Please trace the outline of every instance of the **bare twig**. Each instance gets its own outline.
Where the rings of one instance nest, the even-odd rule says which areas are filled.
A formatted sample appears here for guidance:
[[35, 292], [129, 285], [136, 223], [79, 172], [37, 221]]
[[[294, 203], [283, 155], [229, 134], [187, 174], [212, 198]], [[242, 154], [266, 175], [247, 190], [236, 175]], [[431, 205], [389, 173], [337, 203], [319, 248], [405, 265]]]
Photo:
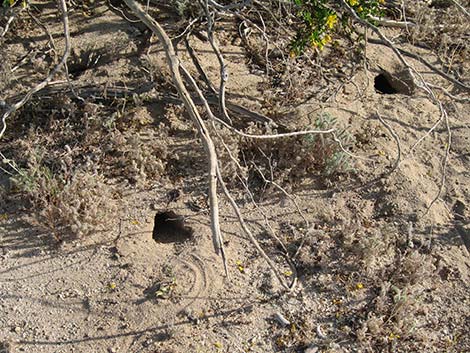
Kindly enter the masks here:
[[207, 2], [212, 6], [216, 8], [216, 9], [220, 11], [224, 11], [234, 9], [239, 9], [246, 6], [251, 5], [252, 1], [253, 0], [245, 0], [244, 2], [240, 3], [231, 4], [227, 5], [222, 5], [213, 0], [209, 0], [205, 2]]
[[445, 184], [446, 176], [446, 172], [449, 156], [451, 145], [452, 140], [452, 136], [448, 117], [447, 113], [444, 109], [444, 120], [447, 132], [447, 141], [445, 145], [445, 153], [442, 162], [441, 167], [442, 167], [440, 184], [438, 193], [437, 194], [428, 207], [423, 215], [426, 215], [437, 200], [441, 197]]
[[[4, 37], [8, 31], [11, 24], [18, 15], [22, 12], [23, 8], [22, 7], [19, 9], [15, 8], [11, 9], [11, 13], [0, 35], [0, 37]], [[1, 26], [0, 28], [1, 30]]]
[[191, 58], [193, 63], [197, 70], [201, 78], [206, 85], [209, 90], [212, 94], [216, 95], [217, 93], [209, 78], [204, 70], [196, 53], [192, 47], [189, 42], [189, 33], [187, 34], [185, 38], [185, 45], [188, 52]]
[[232, 123], [227, 111], [225, 101], [225, 90], [226, 84], [228, 80], [228, 71], [222, 54], [218, 46], [215, 41], [214, 36], [214, 25], [213, 14], [211, 14], [209, 9], [208, 0], [205, 0], [201, 5], [206, 13], [207, 23], [207, 32], [209, 41], [212, 48], [218, 60], [220, 69], [220, 74], [219, 95], [218, 93], [220, 109], [222, 112], [224, 119], [231, 123]]
[[459, 9], [465, 16], [470, 17], [470, 14], [468, 10], [458, 2], [455, 0], [451, 0], [452, 3], [459, 8]]
[[235, 133], [243, 137], [254, 139], [273, 139], [291, 137], [304, 135], [315, 134], [326, 134], [333, 133], [336, 129], [332, 128], [327, 130], [310, 130], [296, 131], [284, 133], [276, 134], [263, 134], [259, 135], [249, 134], [243, 132], [235, 128], [228, 124], [224, 121], [216, 117], [215, 119], [220, 123]]
[[390, 172], [391, 173], [395, 171], [398, 167], [401, 159], [401, 155], [402, 153], [400, 140], [398, 135], [388, 123], [383, 119], [378, 111], [376, 111], [377, 117], [378, 119], [390, 133], [395, 140], [397, 145], [397, 156]]
[[374, 21], [378, 24], [385, 27], [391, 27], [402, 28], [415, 27], [416, 25], [417, 24], [411, 22], [405, 21], [398, 21], [380, 18], [373, 16], [369, 16], [369, 20], [370, 19]]
[[239, 208], [235, 201], [228, 190], [223, 179], [219, 168], [217, 168], [217, 174], [219, 182], [225, 195], [229, 201], [232, 207], [235, 212], [241, 226], [243, 230], [263, 258], [274, 273], [276, 277], [285, 289], [290, 289], [289, 285], [287, 285], [281, 275], [272, 261], [269, 257], [264, 251], [261, 247], [256, 239], [246, 224]]
[[38, 26], [42, 28], [45, 33], [48, 37], [49, 38], [48, 43], [49, 47], [50, 47], [54, 54], [54, 60], [56, 60], [57, 56], [55, 44], [53, 37], [50, 32], [44, 24], [37, 17], [33, 15], [29, 8], [25, 8], [28, 14]]
[[180, 73], [181, 65], [180, 61], [176, 55], [172, 42], [167, 34], [160, 24], [143, 11], [137, 3], [133, 0], [124, 0], [127, 5], [134, 13], [158, 38], [163, 46], [168, 63], [170, 67], [174, 83], [182, 100], [201, 136], [203, 144], [209, 159], [209, 195], [211, 215], [211, 227], [213, 243], [216, 253], [222, 256], [227, 275], [226, 260], [223, 245], [223, 241], [219, 221], [219, 210], [217, 192], [217, 156], [215, 146], [207, 128], [197, 109], [195, 104], [183, 82]]

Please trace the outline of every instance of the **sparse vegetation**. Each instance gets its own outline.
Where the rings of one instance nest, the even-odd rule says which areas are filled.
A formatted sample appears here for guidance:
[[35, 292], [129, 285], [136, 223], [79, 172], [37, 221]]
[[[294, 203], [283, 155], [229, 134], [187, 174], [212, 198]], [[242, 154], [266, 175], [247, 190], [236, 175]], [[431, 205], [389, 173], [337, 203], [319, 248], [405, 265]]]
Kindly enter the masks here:
[[[468, 258], [459, 232], [467, 230], [468, 129], [464, 118], [468, 103], [467, 16], [454, 2], [355, 0], [223, 1], [142, 1], [137, 12], [133, 0], [103, 2], [59, 0], [70, 8], [65, 14], [51, 5], [6, 0], [0, 22], [0, 114], [0, 261], [6, 270], [0, 273], [0, 292], [17, 291], [16, 281], [32, 281], [24, 292], [2, 299], [2, 307], [16, 306], [0, 318], [0, 348], [12, 337], [27, 348], [70, 346], [74, 349], [120, 351], [108, 342], [130, 352], [220, 352], [350, 352], [467, 351]], [[175, 208], [195, 229], [190, 241], [173, 242], [171, 233], [160, 243], [149, 239], [148, 218]], [[381, 94], [374, 90], [374, 75], [384, 72], [407, 72], [417, 89], [406, 96]], [[34, 94], [26, 93], [44, 79], [61, 59], [66, 19], [73, 34], [67, 70], [59, 69], [50, 83]], [[54, 313], [41, 331], [29, 322], [7, 323], [26, 313], [24, 301], [40, 314], [44, 307]], [[54, 243], [77, 248], [69, 252], [41, 252], [24, 229], [38, 230]], [[222, 281], [223, 267], [212, 255], [209, 232], [216, 236], [220, 222], [220, 252], [231, 280]], [[60, 269], [69, 256], [77, 257], [77, 262]], [[78, 268], [78, 280], [66, 277]], [[55, 272], [68, 273], [56, 283]], [[14, 230], [25, 221], [28, 228]], [[48, 261], [56, 261], [51, 272]]]

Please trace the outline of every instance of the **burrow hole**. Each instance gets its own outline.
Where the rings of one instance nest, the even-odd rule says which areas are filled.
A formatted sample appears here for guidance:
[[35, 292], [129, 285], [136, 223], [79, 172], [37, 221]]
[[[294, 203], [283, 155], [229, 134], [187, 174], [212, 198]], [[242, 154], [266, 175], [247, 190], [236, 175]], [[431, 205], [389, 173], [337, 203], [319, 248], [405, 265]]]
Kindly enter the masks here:
[[173, 211], [165, 211], [156, 213], [154, 223], [152, 238], [158, 243], [181, 243], [186, 241], [192, 238], [194, 232], [192, 228], [185, 225], [184, 217], [177, 214]]

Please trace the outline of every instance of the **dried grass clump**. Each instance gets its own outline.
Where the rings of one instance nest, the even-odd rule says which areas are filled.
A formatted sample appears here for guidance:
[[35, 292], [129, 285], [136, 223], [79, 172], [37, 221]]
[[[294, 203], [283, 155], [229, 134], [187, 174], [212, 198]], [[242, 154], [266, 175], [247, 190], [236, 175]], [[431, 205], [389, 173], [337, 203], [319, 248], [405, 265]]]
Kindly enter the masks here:
[[[322, 181], [329, 181], [341, 174], [351, 171], [350, 157], [343, 151], [332, 135], [314, 134], [295, 137], [263, 140], [243, 139], [239, 148], [247, 161], [254, 165], [255, 161], [261, 171], [267, 176], [274, 176], [275, 181], [283, 181], [295, 186], [307, 178], [322, 177]], [[304, 129], [311, 129], [326, 130], [337, 126], [336, 119], [328, 114], [322, 114], [315, 120], [314, 125]], [[352, 147], [352, 136], [345, 130], [338, 129], [337, 136], [344, 148]], [[247, 133], [260, 134], [259, 129], [253, 124], [248, 129]], [[268, 134], [275, 134], [276, 130], [262, 132]]]
[[148, 182], [159, 178], [165, 173], [168, 154], [168, 139], [165, 131], [154, 131], [150, 130], [145, 133], [130, 130], [124, 132], [116, 131], [113, 133], [107, 145], [107, 154], [114, 159], [115, 172], [119, 172], [116, 176], [125, 178], [132, 183], [143, 186]]
[[426, 44], [429, 47], [437, 54], [446, 71], [451, 73], [461, 80], [466, 79], [466, 72], [468, 67], [468, 63], [466, 59], [468, 55], [468, 22], [466, 18], [452, 2], [448, 1], [446, 6], [440, 6], [435, 2], [431, 3], [418, 3], [411, 5], [409, 11], [418, 25], [410, 30], [411, 37], [410, 39], [412, 43]]
[[28, 166], [24, 168], [17, 168], [18, 174], [11, 178], [14, 189], [26, 198], [34, 209], [32, 223], [50, 232], [57, 240], [61, 240], [65, 237], [80, 237], [91, 233], [103, 225], [111, 214], [115, 211], [115, 207], [112, 187], [105, 183], [104, 176], [86, 171], [54, 171], [44, 164], [43, 159], [38, 155], [32, 154], [28, 160]]

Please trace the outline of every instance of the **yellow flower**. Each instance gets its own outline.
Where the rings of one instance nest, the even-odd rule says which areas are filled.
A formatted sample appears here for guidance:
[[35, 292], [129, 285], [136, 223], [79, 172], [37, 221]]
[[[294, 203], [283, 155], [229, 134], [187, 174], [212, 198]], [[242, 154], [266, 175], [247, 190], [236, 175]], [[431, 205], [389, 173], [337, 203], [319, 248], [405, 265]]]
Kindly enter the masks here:
[[330, 29], [332, 29], [336, 23], [337, 21], [337, 15], [335, 14], [330, 14], [327, 18], [326, 22], [326, 26]]
[[330, 35], [325, 35], [322, 40], [322, 44], [324, 45], [330, 42], [332, 39]]
[[354, 6], [356, 6], [358, 4], [358, 0], [348, 0], [349, 4], [349, 5]]
[[246, 272], [245, 271], [245, 269], [242, 262], [243, 261], [237, 260], [236, 263], [238, 270], [242, 273]]

